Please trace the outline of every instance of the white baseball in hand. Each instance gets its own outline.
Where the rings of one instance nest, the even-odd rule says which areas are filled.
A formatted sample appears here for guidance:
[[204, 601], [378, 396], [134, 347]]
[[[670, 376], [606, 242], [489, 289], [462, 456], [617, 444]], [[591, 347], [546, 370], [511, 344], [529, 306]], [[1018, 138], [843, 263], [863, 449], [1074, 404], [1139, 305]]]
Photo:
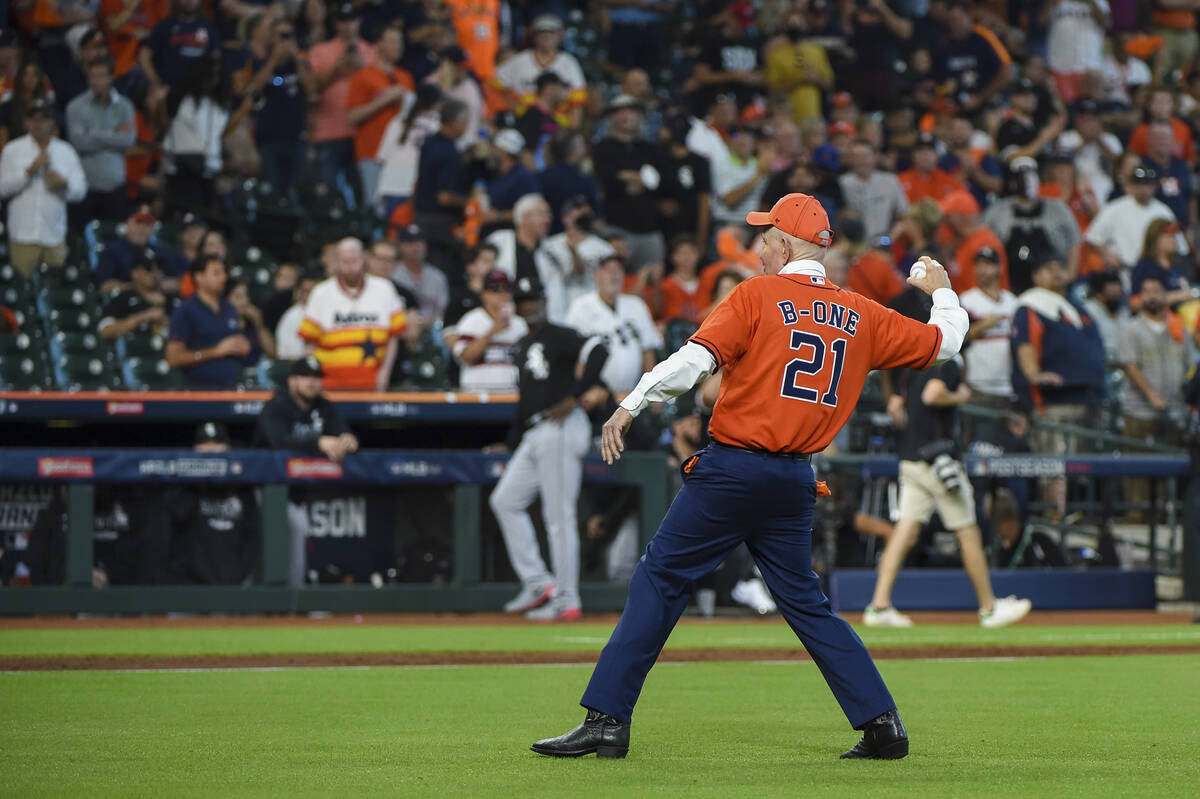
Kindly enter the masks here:
[[913, 265], [910, 270], [910, 277], [918, 280], [922, 279], [926, 276], [927, 272], [926, 268], [923, 264], [918, 262]]

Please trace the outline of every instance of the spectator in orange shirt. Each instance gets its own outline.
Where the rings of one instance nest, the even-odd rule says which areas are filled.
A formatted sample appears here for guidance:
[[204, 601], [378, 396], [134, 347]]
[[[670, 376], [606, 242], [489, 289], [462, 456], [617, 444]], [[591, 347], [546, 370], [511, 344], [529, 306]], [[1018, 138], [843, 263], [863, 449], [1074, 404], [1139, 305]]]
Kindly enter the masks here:
[[682, 234], [672, 241], [668, 257], [674, 270], [661, 281], [659, 288], [661, 295], [661, 307], [654, 308], [656, 321], [667, 322], [678, 319], [684, 319], [698, 326], [703, 319], [709, 306], [711, 296], [702, 292], [698, 271], [700, 252], [695, 240]]
[[952, 193], [966, 188], [959, 180], [938, 166], [937, 139], [933, 134], [925, 132], [919, 135], [912, 152], [912, 167], [902, 172], [897, 176], [910, 204], [927, 198], [939, 202]]
[[747, 248], [743, 243], [743, 235], [744, 227], [734, 226], [726, 226], [717, 231], [716, 248], [720, 260], [707, 265], [701, 270], [699, 292], [706, 297], [713, 296], [715, 285], [723, 272], [730, 270], [737, 271], [747, 278], [753, 277], [761, 273], [761, 265], [758, 254], [751, 248]]
[[357, 183], [354, 140], [355, 129], [349, 122], [347, 113], [351, 76], [375, 58], [374, 48], [359, 37], [360, 20], [356, 7], [347, 1], [332, 12], [337, 33], [332, 39], [313, 45], [309, 52], [309, 64], [319, 95], [312, 138], [315, 144], [317, 181], [332, 187], [338, 185], [338, 177], [343, 176], [348, 183]]
[[1074, 215], [1080, 230], [1086, 230], [1091, 220], [1099, 210], [1100, 204], [1090, 186], [1079, 181], [1075, 162], [1069, 154], [1055, 153], [1046, 158], [1045, 179], [1041, 184], [1039, 192], [1041, 197], [1060, 200], [1066, 203]]
[[1155, 122], [1165, 122], [1171, 125], [1176, 145], [1171, 155], [1191, 164], [1196, 156], [1192, 132], [1189, 126], [1175, 115], [1176, 105], [1174, 94], [1169, 88], [1160, 85], [1151, 88], [1148, 92], [1146, 103], [1146, 120], [1135, 128], [1130, 138], [1128, 148], [1132, 152], [1145, 156], [1149, 149], [1149, 126]]
[[495, 73], [497, 55], [499, 48], [499, 30], [500, 0], [444, 0], [445, 5], [450, 9], [452, 23], [457, 36], [459, 46], [465, 51], [471, 71], [484, 83]]
[[[1157, 75], [1166, 75], [1181, 67], [1185, 69], [1194, 62], [1200, 50], [1200, 36], [1196, 32], [1197, 18], [1197, 3], [1184, 0], [1154, 0], [1151, 20], [1154, 26], [1152, 31], [1166, 41], [1165, 51], [1158, 65]], [[1186, 160], [1191, 161], [1190, 155]]]
[[376, 157], [382, 137], [389, 123], [396, 115], [405, 96], [415, 91], [415, 84], [411, 75], [396, 65], [403, 54], [404, 42], [403, 33], [400, 27], [393, 25], [384, 29], [377, 40], [374, 61], [355, 72], [350, 81], [347, 102], [347, 121], [356, 128], [354, 139], [355, 154], [364, 202], [372, 202], [382, 166]]
[[1007, 257], [1004, 246], [997, 236], [980, 222], [980, 207], [970, 192], [964, 190], [950, 194], [940, 204], [944, 217], [944, 223], [939, 239], [953, 255], [953, 260], [947, 265], [955, 292], [960, 294], [976, 286], [974, 267], [977, 252], [984, 247], [991, 247], [999, 254], [1001, 265], [1000, 287], [1009, 289], [1009, 281]]
[[850, 290], [885, 305], [905, 290], [905, 283], [898, 270], [891, 252], [892, 240], [887, 236], [879, 236], [874, 240], [872, 247], [850, 262], [845, 285]]
[[98, 17], [106, 37], [108, 48], [113, 57], [115, 74], [120, 77], [137, 65], [138, 53], [142, 43], [156, 24], [166, 18], [170, 11], [170, 0], [102, 0]]

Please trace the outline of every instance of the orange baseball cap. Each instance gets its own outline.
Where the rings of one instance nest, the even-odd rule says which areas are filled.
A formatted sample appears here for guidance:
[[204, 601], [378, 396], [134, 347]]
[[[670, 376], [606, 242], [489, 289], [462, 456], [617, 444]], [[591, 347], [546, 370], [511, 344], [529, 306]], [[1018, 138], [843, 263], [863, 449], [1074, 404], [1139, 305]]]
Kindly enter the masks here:
[[778, 200], [769, 212], [749, 212], [746, 219], [748, 225], [757, 226], [770, 225], [784, 232], [823, 247], [829, 247], [834, 239], [827, 213], [819, 201], [812, 196], [801, 193], [790, 193]]
[[968, 191], [960, 189], [952, 192], [943, 199], [940, 204], [941, 209], [944, 214], [960, 214], [970, 216], [979, 215], [980, 207], [974, 196]]

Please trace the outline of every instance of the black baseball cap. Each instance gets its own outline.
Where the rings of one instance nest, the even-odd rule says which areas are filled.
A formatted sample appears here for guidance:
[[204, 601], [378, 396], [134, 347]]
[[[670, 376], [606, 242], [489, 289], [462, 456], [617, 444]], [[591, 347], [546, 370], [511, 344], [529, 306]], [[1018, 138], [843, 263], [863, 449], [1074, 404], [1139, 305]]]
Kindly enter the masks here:
[[561, 210], [564, 213], [583, 207], [591, 207], [591, 201], [585, 194], [575, 194], [566, 200], [563, 204]]
[[982, 246], [976, 253], [974, 259], [975, 261], [984, 260], [994, 263], [999, 263], [1000, 261], [999, 255], [995, 249], [989, 246]]
[[1083, 114], [1098, 114], [1100, 110], [1098, 103], [1094, 100], [1090, 98], [1084, 98], [1074, 103], [1074, 112], [1077, 116]]
[[358, 10], [351, 2], [342, 3], [333, 11], [332, 16], [336, 21], [344, 21], [356, 19], [360, 16]]
[[913, 149], [936, 149], [938, 145], [938, 139], [934, 134], [927, 132], [923, 132], [918, 135]]
[[1028, 77], [1022, 77], [1016, 81], [1011, 91], [1012, 94], [1025, 94], [1034, 92], [1036, 89], [1035, 85]]
[[483, 283], [483, 289], [486, 291], [493, 291], [512, 292], [512, 282], [507, 272], [499, 269], [492, 269], [485, 277]]
[[557, 72], [547, 69], [539, 74], [535, 83], [535, 91], [540, 93], [546, 86], [555, 85], [565, 86], [567, 85]]
[[439, 58], [443, 60], [447, 60], [459, 65], [468, 63], [469, 60], [464, 50], [459, 45], [452, 45], [442, 49], [439, 53]]
[[522, 277], [515, 283], [514, 298], [515, 301], [539, 300], [544, 297], [544, 291], [540, 282], [528, 277]]
[[1131, 180], [1135, 183], [1155, 183], [1159, 178], [1159, 174], [1154, 168], [1146, 166], [1138, 166], [1131, 172]]
[[424, 236], [419, 226], [414, 224], [403, 227], [397, 228], [395, 237], [397, 242], [408, 242], [424, 240]]
[[323, 368], [321, 364], [315, 356], [309, 355], [294, 362], [288, 372], [288, 376], [323, 377]]
[[157, 253], [151, 248], [147, 247], [135, 255], [134, 259], [131, 264], [131, 269], [142, 268], [140, 269], [154, 270], [161, 269], [161, 262]]
[[26, 109], [25, 114], [28, 117], [38, 114], [52, 115], [51, 105], [44, 97], [38, 97], [32, 101]]
[[200, 424], [197, 429], [195, 437], [195, 444], [199, 444], [213, 442], [225, 444], [229, 444], [231, 441], [227, 428], [223, 423], [216, 421], [211, 421]]

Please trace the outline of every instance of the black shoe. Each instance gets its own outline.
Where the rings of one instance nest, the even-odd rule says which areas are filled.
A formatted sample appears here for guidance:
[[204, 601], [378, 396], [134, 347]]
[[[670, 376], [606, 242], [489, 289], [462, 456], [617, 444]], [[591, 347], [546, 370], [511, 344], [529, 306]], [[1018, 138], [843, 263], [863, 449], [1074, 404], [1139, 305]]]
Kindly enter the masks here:
[[892, 710], [864, 724], [862, 738], [855, 746], [841, 755], [842, 759], [901, 759], [909, 753], [909, 744], [907, 734], [896, 710]]
[[577, 757], [593, 753], [602, 758], [625, 758], [629, 744], [629, 724], [622, 723], [610, 716], [594, 710], [588, 710], [584, 723], [567, 733], [558, 737], [538, 741], [531, 746], [532, 751], [540, 754], [557, 757]]

